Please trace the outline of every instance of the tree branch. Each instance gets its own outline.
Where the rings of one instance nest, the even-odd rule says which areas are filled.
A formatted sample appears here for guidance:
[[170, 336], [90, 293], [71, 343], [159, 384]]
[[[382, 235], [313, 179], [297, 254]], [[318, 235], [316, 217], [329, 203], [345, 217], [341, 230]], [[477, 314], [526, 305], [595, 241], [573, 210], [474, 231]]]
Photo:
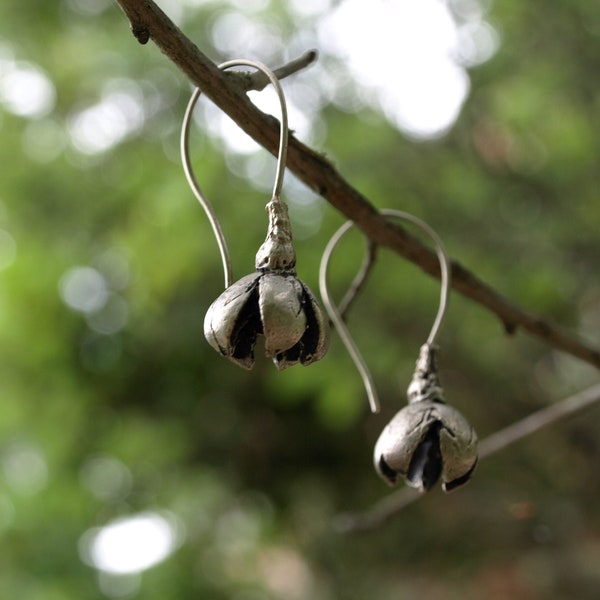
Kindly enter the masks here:
[[[564, 419], [600, 402], [600, 383], [576, 394], [542, 409], [490, 435], [480, 442], [478, 459], [482, 460], [539, 431], [546, 427]], [[375, 529], [383, 525], [397, 513], [424, 495], [409, 487], [405, 487], [385, 497], [363, 513], [341, 515], [337, 517], [335, 524], [338, 531], [342, 533], [356, 533]]]
[[[233, 77], [223, 72], [185, 36], [152, 0], [115, 0], [129, 19], [133, 33], [140, 43], [146, 43], [150, 38], [172, 62], [221, 109], [258, 143], [275, 155], [278, 148], [279, 123], [274, 117], [264, 114], [251, 103], [245, 93], [244, 79]], [[400, 226], [389, 223], [365, 197], [342, 178], [328, 160], [290, 135], [287, 166], [304, 183], [357, 225], [368, 238], [377, 244], [390, 248], [414, 263], [432, 276], [439, 277], [439, 267], [435, 253]], [[457, 291], [496, 314], [503, 324], [506, 331], [512, 335], [519, 327], [550, 346], [566, 352], [600, 368], [600, 350], [591, 347], [575, 336], [562, 330], [554, 324], [522, 309], [491, 288], [457, 262], [452, 262], [452, 284]]]
[[364, 286], [376, 261], [378, 246], [370, 238], [365, 238], [367, 243], [367, 251], [360, 269], [343, 298], [340, 302], [338, 308], [341, 317], [344, 321], [351, 306]]
[[[306, 52], [301, 56], [280, 67], [273, 70], [274, 75], [279, 79], [287, 77], [313, 64], [318, 59], [318, 53], [315, 49]], [[253, 90], [260, 91], [270, 83], [269, 79], [265, 73], [261, 71], [257, 71], [248, 76], [248, 83], [243, 88], [247, 91]]]

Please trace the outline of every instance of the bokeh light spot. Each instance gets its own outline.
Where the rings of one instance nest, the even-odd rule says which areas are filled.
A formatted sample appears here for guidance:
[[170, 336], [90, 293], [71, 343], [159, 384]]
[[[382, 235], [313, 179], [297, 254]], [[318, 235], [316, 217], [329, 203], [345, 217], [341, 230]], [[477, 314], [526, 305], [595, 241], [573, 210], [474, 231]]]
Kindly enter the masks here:
[[25, 495], [32, 495], [42, 490], [47, 485], [48, 473], [46, 460], [41, 450], [34, 445], [20, 440], [10, 445], [5, 449], [0, 457], [5, 479], [9, 487], [18, 493]]
[[49, 77], [44, 74], [41, 69], [32, 63], [18, 61], [10, 64], [9, 68], [4, 68], [0, 74], [0, 102], [7, 111], [19, 116], [33, 118], [45, 116], [54, 108], [56, 97], [55, 87]]
[[128, 467], [121, 461], [113, 457], [106, 455], [99, 455], [88, 459], [82, 468], [80, 477], [83, 485], [92, 492], [93, 495], [100, 500], [107, 501], [117, 501], [126, 497], [131, 489], [132, 483], [132, 476]]
[[118, 519], [103, 527], [89, 530], [82, 537], [80, 543], [80, 554], [83, 561], [101, 571], [114, 574], [129, 574], [141, 572], [162, 562], [178, 548], [182, 540], [182, 525], [171, 513], [144, 512], [128, 517]]
[[99, 310], [104, 307], [108, 297], [108, 291], [106, 282], [103, 276], [97, 270], [90, 267], [75, 267], [66, 272], [61, 279], [59, 283], [59, 288], [62, 299], [68, 306], [74, 310], [85, 313], [91, 313]]
[[129, 306], [125, 299], [118, 295], [113, 293], [109, 293], [103, 306], [96, 311], [87, 314], [86, 320], [91, 329], [101, 334], [110, 335], [118, 332], [125, 326], [128, 320], [129, 312]]
[[68, 124], [68, 131], [72, 142], [76, 149], [82, 153], [91, 155], [105, 152], [125, 140], [128, 136], [141, 129], [145, 121], [142, 92], [138, 84], [130, 80], [117, 80], [108, 83], [100, 101], [72, 115]]
[[[363, 88], [364, 100], [373, 107], [382, 110], [390, 122], [414, 139], [433, 139], [446, 133], [456, 120], [469, 92], [470, 82], [465, 68], [488, 60], [498, 48], [498, 37], [492, 26], [482, 20], [483, 10], [478, 6], [461, 6], [462, 10], [474, 15], [475, 7], [480, 12], [467, 23], [460, 27], [446, 1], [432, 0], [386, 2], [382, 0], [374, 0], [367, 6], [359, 0], [344, 0], [318, 26], [320, 44], [329, 52], [340, 59], [354, 81]], [[364, 35], [364, 20], [368, 16], [369, 21], [377, 23], [377, 35]]]
[[462, 25], [458, 30], [457, 58], [459, 62], [467, 67], [474, 67], [487, 61], [494, 56], [497, 51], [500, 44], [500, 38], [496, 29], [486, 22], [479, 21]]

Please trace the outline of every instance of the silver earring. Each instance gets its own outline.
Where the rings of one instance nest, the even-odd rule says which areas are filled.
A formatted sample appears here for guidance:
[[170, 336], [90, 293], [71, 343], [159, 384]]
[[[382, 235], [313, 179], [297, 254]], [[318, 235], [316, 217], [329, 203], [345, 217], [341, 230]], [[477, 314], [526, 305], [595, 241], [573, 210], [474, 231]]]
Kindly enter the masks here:
[[266, 205], [268, 216], [268, 229], [266, 238], [256, 254], [255, 263], [256, 272], [248, 275], [233, 283], [228, 249], [222, 229], [213, 209], [202, 191], [192, 170], [189, 158], [189, 136], [190, 118], [201, 91], [197, 87], [190, 100], [183, 121], [181, 139], [181, 154], [187, 180], [209, 219], [219, 246], [223, 265], [226, 289], [210, 306], [204, 319], [204, 333], [209, 344], [222, 355], [246, 369], [251, 369], [255, 363], [254, 348], [258, 335], [265, 337], [265, 351], [280, 371], [298, 363], [307, 365], [322, 358], [328, 349], [330, 333], [329, 322], [324, 311], [307, 285], [296, 276], [296, 257], [292, 242], [292, 234], [287, 205], [280, 197], [286, 163], [288, 139], [287, 107], [281, 86], [275, 75], [262, 63], [241, 59], [222, 63], [219, 68], [224, 69], [236, 66], [249, 66], [265, 73], [274, 87], [279, 98], [281, 111], [280, 142], [276, 176], [272, 198]]
[[[407, 484], [423, 492], [432, 488], [441, 477], [444, 491], [452, 490], [469, 481], [477, 462], [477, 436], [471, 425], [457, 410], [445, 403], [437, 372], [435, 340], [445, 314], [450, 286], [450, 274], [449, 261], [441, 239], [429, 225], [411, 214], [391, 209], [381, 211], [382, 215], [403, 220], [415, 225], [435, 243], [441, 274], [441, 288], [439, 309], [427, 341], [421, 348], [415, 371], [408, 389], [408, 404], [398, 412], [383, 430], [375, 446], [374, 455], [374, 465], [377, 472], [389, 485], [394, 485], [401, 476]], [[372, 412], [379, 412], [379, 402], [372, 377], [342, 318], [339, 310], [331, 298], [327, 283], [327, 271], [331, 255], [341, 238], [355, 223], [347, 222], [333, 235], [324, 252], [321, 263], [319, 280], [321, 293], [325, 307], [341, 338], [349, 352], [363, 380]]]

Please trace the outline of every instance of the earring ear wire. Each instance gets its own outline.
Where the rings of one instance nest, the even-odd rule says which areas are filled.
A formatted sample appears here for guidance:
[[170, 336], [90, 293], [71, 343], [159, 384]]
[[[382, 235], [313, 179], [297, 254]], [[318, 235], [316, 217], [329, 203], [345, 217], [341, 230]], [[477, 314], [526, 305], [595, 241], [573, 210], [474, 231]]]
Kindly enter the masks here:
[[296, 257], [292, 241], [292, 231], [286, 203], [280, 197], [285, 171], [289, 133], [286, 100], [277, 76], [261, 62], [243, 59], [237, 59], [220, 64], [221, 70], [236, 66], [249, 66], [262, 72], [273, 85], [279, 100], [281, 113], [280, 134], [277, 168], [272, 198], [267, 204], [268, 222], [267, 236], [255, 255], [255, 272], [233, 283], [229, 254], [224, 235], [213, 208], [200, 187], [192, 169], [189, 157], [189, 130], [192, 111], [200, 95], [199, 88], [194, 91], [184, 117], [181, 136], [181, 154], [187, 180], [205, 212], [216, 236], [224, 268], [225, 290], [208, 308], [204, 321], [204, 335], [209, 344], [222, 355], [244, 368], [251, 369], [255, 363], [254, 348], [259, 334], [265, 337], [265, 354], [273, 360], [278, 369], [282, 370], [299, 363], [306, 366], [322, 358], [327, 351], [330, 331], [329, 322], [319, 303], [305, 283], [296, 276]]
[[[200, 88], [195, 88], [189, 101], [186, 109], [182, 125], [180, 143], [180, 151], [185, 175], [189, 185], [204, 211], [211, 225], [217, 242], [223, 265], [225, 288], [229, 287], [233, 280], [230, 256], [226, 240], [220, 223], [212, 205], [202, 190], [195, 175], [191, 164], [189, 146], [189, 138], [191, 119], [195, 106], [202, 92]], [[222, 71], [237, 66], [245, 66], [254, 68], [264, 73], [272, 84], [277, 94], [280, 104], [281, 119], [280, 123], [280, 135], [277, 168], [273, 192], [273, 198], [279, 198], [283, 184], [287, 155], [289, 133], [287, 107], [284, 94], [279, 81], [270, 69], [260, 62], [246, 59], [235, 59], [222, 63], [219, 67]]]
[[[380, 409], [377, 391], [370, 371], [350, 333], [335, 302], [332, 300], [327, 281], [327, 273], [332, 253], [346, 233], [356, 224], [352, 221], [348, 221], [335, 232], [327, 244], [322, 256], [319, 273], [319, 284], [322, 300], [328, 314], [362, 378], [372, 413], [377, 413]], [[434, 243], [440, 266], [441, 287], [439, 308], [427, 340], [427, 345], [433, 345], [437, 336], [447, 308], [451, 279], [451, 275], [448, 256], [441, 240], [437, 234], [428, 224], [411, 214], [403, 211], [392, 209], [385, 209], [380, 211], [382, 215], [405, 221], [414, 225], [429, 237]]]

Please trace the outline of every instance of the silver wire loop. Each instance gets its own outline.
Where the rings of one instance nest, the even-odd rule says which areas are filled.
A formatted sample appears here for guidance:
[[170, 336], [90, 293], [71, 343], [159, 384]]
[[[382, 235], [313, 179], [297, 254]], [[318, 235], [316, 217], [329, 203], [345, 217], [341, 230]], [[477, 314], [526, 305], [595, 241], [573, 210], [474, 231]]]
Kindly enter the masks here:
[[[189, 146], [189, 134], [192, 112], [202, 92], [200, 88], [195, 88], [188, 104], [184, 117], [181, 130], [180, 149], [184, 171], [189, 185], [204, 211], [212, 227], [219, 249], [222, 261], [224, 273], [225, 288], [229, 287], [233, 280], [230, 255], [224, 234], [213, 207], [200, 187], [191, 165]], [[286, 165], [289, 134], [287, 108], [284, 94], [279, 81], [272, 71], [261, 62], [245, 59], [235, 59], [223, 63], [218, 67], [222, 70], [237, 66], [247, 66], [262, 71], [269, 79], [276, 91], [280, 104], [281, 117], [280, 134], [277, 168], [273, 192], [273, 198], [279, 198], [282, 188]]]
[[[319, 285], [323, 303], [328, 314], [362, 378], [372, 413], [379, 413], [379, 400], [372, 376], [345, 323], [337, 306], [332, 300], [327, 283], [327, 271], [332, 253], [344, 235], [356, 224], [352, 221], [348, 221], [336, 231], [327, 244], [322, 256], [319, 273]], [[438, 310], [432, 327], [427, 340], [427, 345], [433, 345], [437, 336], [447, 308], [451, 279], [449, 260], [443, 244], [436, 232], [425, 222], [409, 213], [393, 209], [385, 209], [380, 211], [382, 215], [406, 221], [416, 226], [430, 238], [434, 243], [440, 266], [441, 284], [440, 301]]]

